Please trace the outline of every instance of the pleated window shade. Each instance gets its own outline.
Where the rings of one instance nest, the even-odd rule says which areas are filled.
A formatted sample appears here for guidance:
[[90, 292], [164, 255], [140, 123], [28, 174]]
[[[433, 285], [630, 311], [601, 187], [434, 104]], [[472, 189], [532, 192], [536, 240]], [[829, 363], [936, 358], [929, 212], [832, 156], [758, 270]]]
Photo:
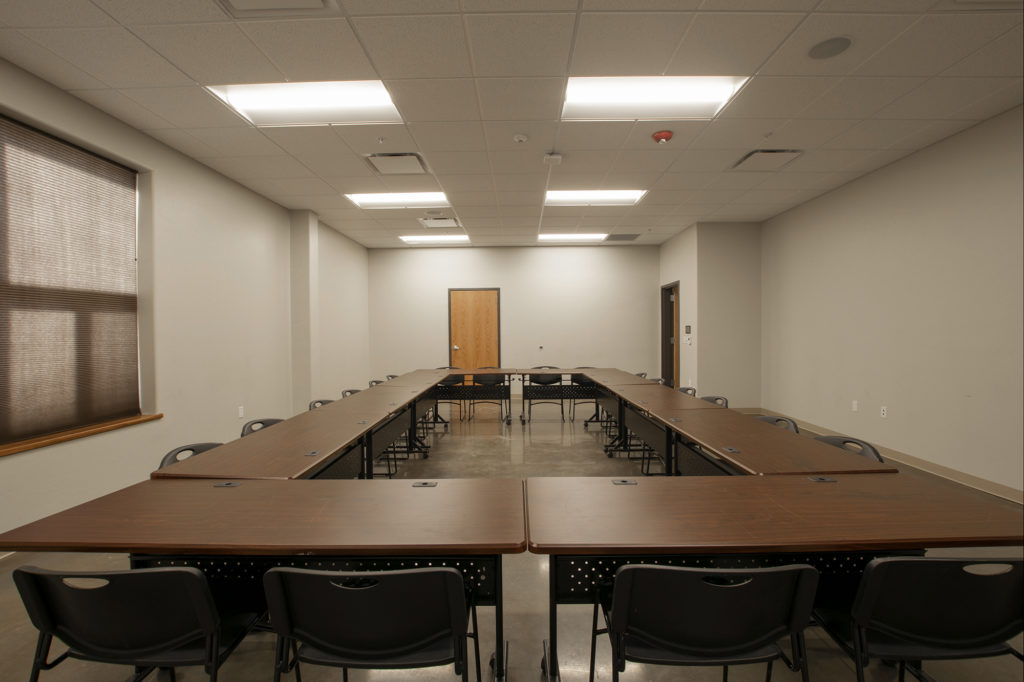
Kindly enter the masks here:
[[138, 358], [136, 268], [136, 173], [118, 164], [0, 116], [0, 364], [0, 443], [10, 443], [140, 414]]

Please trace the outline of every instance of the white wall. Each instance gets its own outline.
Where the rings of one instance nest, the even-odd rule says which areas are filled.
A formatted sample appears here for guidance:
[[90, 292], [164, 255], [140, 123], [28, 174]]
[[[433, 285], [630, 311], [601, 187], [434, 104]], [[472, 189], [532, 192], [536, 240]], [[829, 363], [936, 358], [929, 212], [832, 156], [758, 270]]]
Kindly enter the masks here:
[[[1018, 490], [1022, 487], [1022, 422], [1024, 386], [1022, 243], [1022, 110], [1018, 107], [769, 221], [763, 229], [763, 406]], [[859, 412], [851, 412], [851, 400], [859, 400]], [[886, 420], [878, 415], [883, 404], [889, 411]]]
[[166, 451], [182, 443], [209, 440], [225, 441], [238, 436], [243, 420], [237, 419], [237, 406], [244, 405], [249, 415], [286, 416], [290, 407], [289, 270], [289, 216], [283, 209], [97, 110], [0, 60], [0, 111], [145, 171], [140, 210], [140, 313], [143, 330], [144, 392], [164, 419], [104, 434], [0, 458], [0, 529], [8, 529], [146, 478]]
[[749, 223], [699, 223], [697, 227], [698, 285], [697, 333], [701, 343], [698, 355], [699, 395], [720, 395], [728, 398], [730, 407], [758, 408], [761, 403], [761, 262], [760, 225]]
[[657, 249], [650, 247], [560, 247], [373, 250], [369, 251], [371, 368], [375, 375], [398, 374], [418, 368], [448, 365], [448, 288], [500, 288], [501, 364], [508, 367], [557, 366], [612, 366], [656, 376], [659, 369], [657, 346], [659, 284]]
[[342, 391], [348, 388], [363, 388], [371, 378], [385, 378], [371, 376], [369, 359], [368, 270], [368, 250], [322, 223], [319, 232], [319, 326], [319, 357], [315, 363], [312, 378], [312, 393], [309, 400], [321, 398], [339, 399]]

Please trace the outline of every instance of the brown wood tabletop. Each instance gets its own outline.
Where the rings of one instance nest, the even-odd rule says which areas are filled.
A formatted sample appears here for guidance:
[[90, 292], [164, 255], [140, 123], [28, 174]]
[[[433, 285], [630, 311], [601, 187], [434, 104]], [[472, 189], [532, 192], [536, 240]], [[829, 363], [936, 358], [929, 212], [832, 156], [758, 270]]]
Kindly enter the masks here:
[[862, 474], [833, 477], [835, 482], [815, 482], [808, 476], [652, 477], [634, 479], [634, 485], [615, 485], [610, 478], [528, 478], [526, 485], [529, 551], [542, 554], [673, 554], [851, 551], [973, 546], [1019, 546], [1024, 543], [1024, 519], [1019, 505], [950, 483], [904, 474]]
[[394, 379], [389, 380], [377, 386], [383, 386], [392, 387], [397, 386], [415, 388], [429, 387], [435, 385], [449, 375], [449, 370], [423, 369], [419, 369], [401, 375]]
[[378, 385], [310, 411], [306, 411], [277, 424], [151, 473], [151, 478], [168, 478], [189, 477], [212, 478], [285, 479], [306, 477], [359, 441], [363, 434], [407, 405], [434, 385], [428, 382], [424, 386], [410, 387]]
[[594, 368], [592, 369], [575, 370], [571, 373], [580, 373], [599, 384], [608, 387], [627, 385], [658, 385], [657, 383], [624, 370], [612, 368]]
[[217, 487], [221, 480], [147, 480], [0, 535], [0, 549], [32, 551], [82, 551], [229, 555], [341, 555], [491, 554], [524, 552], [526, 546], [522, 479], [440, 479], [434, 487], [415, 487], [415, 480], [317, 480], [303, 481], [241, 480], [236, 487]]
[[666, 410], [725, 410], [722, 406], [678, 391], [669, 387], [654, 383], [649, 383], [642, 385], [615, 385], [610, 389], [628, 403], [643, 411]]
[[761, 421], [754, 416], [729, 409], [711, 410], [671, 410], [659, 409], [649, 411], [651, 416], [683, 436], [684, 440], [697, 443], [704, 449], [725, 460], [741, 470], [751, 474], [780, 474], [893, 473], [898, 471], [897, 467], [868, 458]]

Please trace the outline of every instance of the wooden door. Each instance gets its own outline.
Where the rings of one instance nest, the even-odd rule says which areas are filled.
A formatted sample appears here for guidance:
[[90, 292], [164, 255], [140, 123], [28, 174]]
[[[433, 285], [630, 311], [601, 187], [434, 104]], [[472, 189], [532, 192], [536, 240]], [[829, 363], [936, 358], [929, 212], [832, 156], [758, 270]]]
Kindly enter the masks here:
[[501, 365], [500, 356], [499, 289], [449, 289], [449, 365], [468, 369], [492, 366], [497, 367]]
[[679, 353], [678, 349], [679, 313], [679, 286], [677, 282], [661, 288], [661, 377], [666, 384], [674, 387], [679, 386]]

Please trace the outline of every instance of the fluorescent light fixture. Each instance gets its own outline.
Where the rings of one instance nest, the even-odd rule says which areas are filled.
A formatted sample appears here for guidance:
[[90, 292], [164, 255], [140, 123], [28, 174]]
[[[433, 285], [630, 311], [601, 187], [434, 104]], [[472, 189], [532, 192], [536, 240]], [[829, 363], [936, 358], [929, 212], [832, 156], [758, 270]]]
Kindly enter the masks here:
[[566, 120], [709, 119], [714, 117], [746, 81], [747, 77], [571, 77], [568, 83], [561, 119]]
[[608, 235], [604, 233], [542, 233], [538, 235], [538, 241], [552, 241], [575, 242], [598, 241], [604, 241]]
[[634, 205], [646, 194], [646, 190], [566, 190], [562, 191], [550, 190], [546, 194], [544, 204], [548, 206], [611, 206]]
[[209, 86], [207, 89], [256, 126], [273, 126], [372, 123], [401, 123], [402, 119], [381, 81], [342, 81], [251, 84]]
[[344, 194], [347, 198], [359, 207], [365, 209], [391, 209], [416, 208], [449, 207], [450, 203], [443, 192], [418, 192], [414, 193], [381, 193], [359, 194]]
[[469, 236], [465, 234], [450, 234], [446, 235], [410, 235], [398, 236], [402, 241], [409, 244], [454, 243], [460, 243], [469, 242]]

